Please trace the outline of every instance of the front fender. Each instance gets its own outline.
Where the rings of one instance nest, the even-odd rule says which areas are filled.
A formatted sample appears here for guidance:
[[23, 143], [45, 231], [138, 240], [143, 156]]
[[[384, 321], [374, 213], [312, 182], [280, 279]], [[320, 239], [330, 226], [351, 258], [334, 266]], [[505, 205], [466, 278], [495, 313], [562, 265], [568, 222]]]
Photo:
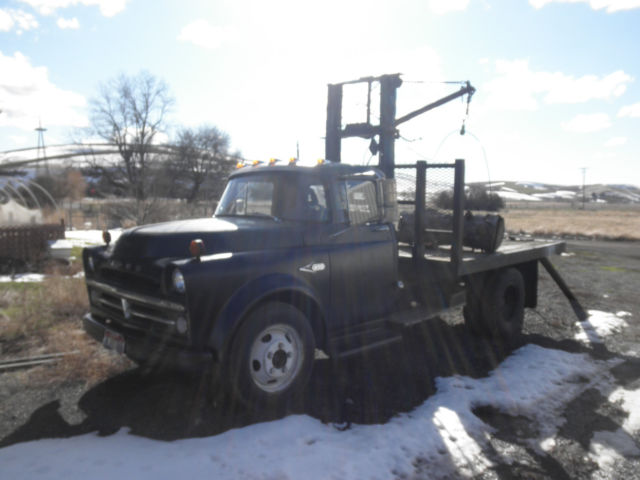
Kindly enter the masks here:
[[216, 352], [220, 361], [232, 336], [246, 314], [262, 301], [269, 297], [290, 294], [297, 297], [301, 296], [315, 303], [320, 311], [320, 315], [324, 319], [324, 313], [322, 305], [314, 291], [306, 283], [291, 275], [279, 273], [275, 273], [259, 277], [241, 287], [228, 301], [220, 312], [215, 321], [209, 336], [208, 346]]

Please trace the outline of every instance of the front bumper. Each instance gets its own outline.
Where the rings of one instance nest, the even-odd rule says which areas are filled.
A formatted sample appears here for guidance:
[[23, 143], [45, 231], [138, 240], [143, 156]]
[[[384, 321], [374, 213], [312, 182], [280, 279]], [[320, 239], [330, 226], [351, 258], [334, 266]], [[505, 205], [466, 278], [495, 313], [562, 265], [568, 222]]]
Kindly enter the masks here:
[[89, 313], [83, 317], [83, 328], [92, 338], [101, 343], [103, 342], [104, 334], [107, 329], [123, 336], [125, 340], [125, 347], [124, 354], [137, 363], [148, 366], [163, 367], [182, 370], [197, 371], [203, 370], [212, 366], [214, 358], [212, 352], [202, 351], [196, 351], [162, 342], [152, 336], [138, 335], [122, 330], [116, 325], [105, 325], [105, 322]]

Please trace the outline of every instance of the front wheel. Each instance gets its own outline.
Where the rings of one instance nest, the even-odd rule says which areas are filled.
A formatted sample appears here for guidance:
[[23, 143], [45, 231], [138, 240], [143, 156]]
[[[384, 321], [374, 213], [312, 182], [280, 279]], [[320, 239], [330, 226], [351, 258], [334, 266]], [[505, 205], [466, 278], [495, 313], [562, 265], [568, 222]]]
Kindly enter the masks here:
[[253, 311], [241, 324], [232, 342], [230, 354], [230, 377], [233, 391], [240, 400], [247, 405], [285, 406], [289, 401], [303, 390], [310, 376], [314, 357], [315, 342], [313, 333], [305, 315], [293, 306], [279, 302], [270, 302]]

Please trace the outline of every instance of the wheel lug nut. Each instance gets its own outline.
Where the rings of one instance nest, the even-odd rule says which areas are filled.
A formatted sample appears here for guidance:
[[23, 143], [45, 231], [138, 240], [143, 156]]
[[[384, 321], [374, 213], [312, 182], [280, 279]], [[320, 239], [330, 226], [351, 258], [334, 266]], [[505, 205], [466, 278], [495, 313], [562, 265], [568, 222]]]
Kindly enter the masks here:
[[282, 350], [283, 348], [284, 350], [284, 345], [283, 343], [279, 343], [278, 346], [278, 348]]

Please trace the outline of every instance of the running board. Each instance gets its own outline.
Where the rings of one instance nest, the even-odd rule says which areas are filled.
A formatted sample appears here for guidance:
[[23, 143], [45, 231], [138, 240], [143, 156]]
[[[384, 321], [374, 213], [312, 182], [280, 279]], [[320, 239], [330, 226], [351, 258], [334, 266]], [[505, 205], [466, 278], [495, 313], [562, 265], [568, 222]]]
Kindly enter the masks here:
[[330, 340], [328, 347], [328, 353], [331, 358], [344, 358], [363, 353], [367, 351], [375, 349], [402, 341], [402, 335], [386, 327], [380, 327], [375, 329], [341, 336]]

